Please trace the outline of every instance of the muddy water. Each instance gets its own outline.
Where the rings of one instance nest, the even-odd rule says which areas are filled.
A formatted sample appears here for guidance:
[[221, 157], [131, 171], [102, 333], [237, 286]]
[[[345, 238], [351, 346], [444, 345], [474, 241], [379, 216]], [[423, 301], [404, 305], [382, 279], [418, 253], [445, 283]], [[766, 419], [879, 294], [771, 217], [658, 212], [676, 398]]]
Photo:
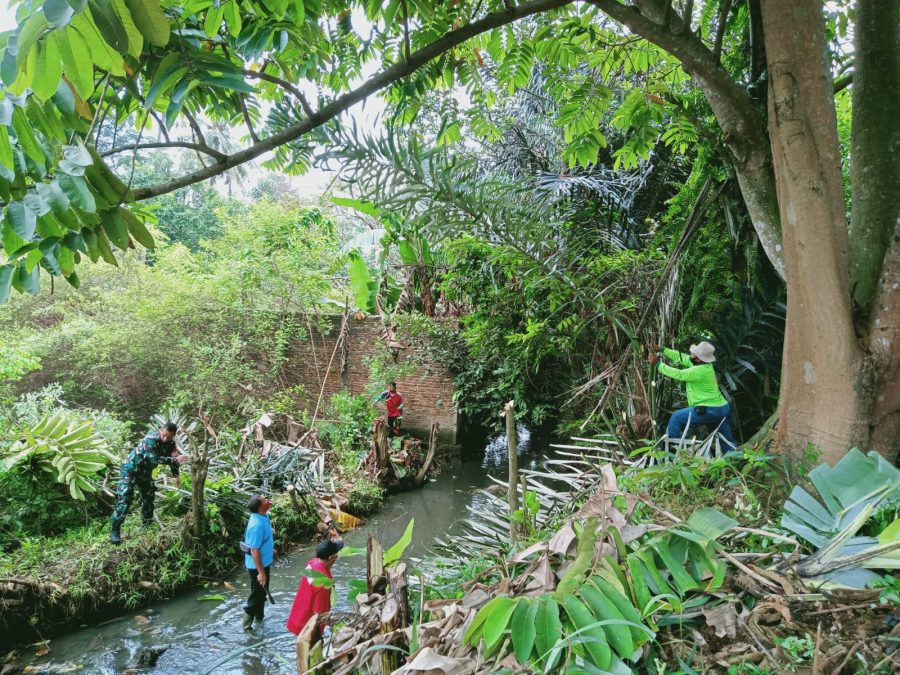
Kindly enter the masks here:
[[[220, 584], [192, 590], [174, 599], [158, 603], [99, 626], [77, 627], [70, 633], [50, 641], [50, 654], [31, 663], [34, 672], [71, 672], [80, 666], [80, 672], [103, 674], [134, 672], [234, 675], [256, 675], [293, 672], [293, 637], [284, 626], [303, 569], [313, 554], [310, 545], [274, 562], [270, 587], [276, 604], [267, 604], [265, 625], [251, 634], [241, 631], [242, 607], [248, 592], [248, 578], [245, 571], [231, 579], [232, 591]], [[345, 535], [348, 546], [365, 546], [367, 536], [372, 533], [386, 546], [398, 540], [412, 517], [416, 518], [412, 543], [407, 555], [418, 558], [427, 554], [432, 540], [452, 531], [453, 521], [466, 515], [468, 505], [478, 502], [473, 489], [490, 485], [489, 474], [503, 478], [506, 473], [506, 439], [503, 435], [491, 439], [483, 450], [482, 459], [450, 466], [434, 481], [417, 491], [391, 496], [381, 511], [370, 518], [366, 526]], [[337, 598], [336, 609], [347, 609], [348, 580], [365, 576], [364, 556], [340, 559], [333, 569]], [[541, 448], [532, 448], [528, 429], [520, 428], [520, 465], [533, 464]], [[163, 650], [153, 668], [137, 664], [138, 655], [149, 650]], [[222, 595], [225, 600], [201, 600], [205, 595]]]

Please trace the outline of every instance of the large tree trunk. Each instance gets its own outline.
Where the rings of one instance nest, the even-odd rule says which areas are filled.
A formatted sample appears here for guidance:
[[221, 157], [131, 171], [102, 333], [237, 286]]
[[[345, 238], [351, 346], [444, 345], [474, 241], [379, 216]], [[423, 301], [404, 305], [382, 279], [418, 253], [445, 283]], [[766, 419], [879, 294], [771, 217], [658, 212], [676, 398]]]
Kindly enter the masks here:
[[826, 56], [823, 8], [820, 0], [763, 0], [762, 5], [770, 85], [769, 100], [769, 128], [783, 230], [788, 301], [780, 408], [779, 435], [786, 449], [801, 452], [811, 443], [823, 451], [824, 461], [836, 461], [851, 447], [867, 445], [866, 395], [860, 386], [864, 364], [854, 327], [850, 296], [848, 231], [844, 205], [832, 81]]
[[[710, 104], [734, 158], [733, 163], [749, 213], [766, 254], [788, 285], [788, 307], [780, 406], [779, 437], [787, 450], [802, 452], [811, 443], [822, 450], [826, 461], [835, 461], [851, 447], [874, 448], [893, 460], [900, 451], [900, 219], [896, 188], [900, 181], [900, 127], [890, 118], [900, 94], [900, 48], [896, 19], [899, 0], [859, 0], [856, 75], [862, 86], [854, 85], [854, 235], [860, 235], [851, 252], [844, 204], [833, 97], [834, 88], [825, 51], [825, 31], [822, 1], [763, 0], [763, 30], [759, 31], [756, 0], [751, 4], [755, 55], [766, 55], [770, 74], [769, 132], [750, 95], [721, 68], [714, 56], [666, 0], [636, 0], [632, 6], [613, 0], [590, 0], [595, 5], [634, 32], [671, 53], [695, 79]], [[854, 315], [851, 297], [868, 302]], [[760, 58], [754, 63], [754, 77], [758, 75]]]
[[900, 200], [896, 197], [900, 186], [900, 126], [897, 122], [897, 107], [900, 94], [900, 26], [897, 21], [900, 10], [900, 0], [860, 0], [857, 4], [856, 22], [854, 26], [854, 70], [851, 154], [852, 215], [850, 231], [851, 273], [854, 303], [867, 314], [876, 296], [882, 266], [900, 217]]
[[851, 280], [857, 312], [868, 320], [864, 329], [871, 360], [869, 371], [873, 377], [864, 383], [872, 391], [872, 408], [869, 414], [870, 446], [893, 460], [900, 452], [900, 196], [900, 125], [896, 120], [897, 102], [900, 98], [900, 26], [896, 19], [900, 10], [900, 0], [860, 0], [857, 4], [856, 23], [854, 27], [854, 64], [851, 179], [853, 194], [851, 228]]

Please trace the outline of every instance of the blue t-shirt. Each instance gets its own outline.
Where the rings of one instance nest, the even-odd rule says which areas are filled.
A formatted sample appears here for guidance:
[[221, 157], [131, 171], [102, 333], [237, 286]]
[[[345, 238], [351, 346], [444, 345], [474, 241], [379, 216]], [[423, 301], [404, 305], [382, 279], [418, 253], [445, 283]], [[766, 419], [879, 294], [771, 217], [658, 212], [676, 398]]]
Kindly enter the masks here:
[[[269, 517], [255, 513], [251, 513], [248, 522], [243, 541], [251, 548], [260, 550], [263, 566], [268, 567], [272, 564], [274, 555], [274, 548], [273, 533]], [[256, 565], [251, 555], [249, 553], [245, 555], [245, 564], [247, 569], [256, 569]]]

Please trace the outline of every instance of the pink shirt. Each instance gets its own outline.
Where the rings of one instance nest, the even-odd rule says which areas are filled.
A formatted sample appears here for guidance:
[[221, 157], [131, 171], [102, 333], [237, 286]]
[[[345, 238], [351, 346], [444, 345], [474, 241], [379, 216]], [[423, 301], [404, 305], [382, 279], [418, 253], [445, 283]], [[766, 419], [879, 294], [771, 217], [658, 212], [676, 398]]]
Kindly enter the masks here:
[[[320, 586], [313, 586], [309, 578], [303, 577], [300, 582], [286, 626], [288, 630], [296, 635], [303, 629], [313, 615], [329, 612], [330, 608], [331, 589]], [[320, 558], [314, 558], [307, 564], [307, 568], [320, 572], [332, 580], [331, 572]]]

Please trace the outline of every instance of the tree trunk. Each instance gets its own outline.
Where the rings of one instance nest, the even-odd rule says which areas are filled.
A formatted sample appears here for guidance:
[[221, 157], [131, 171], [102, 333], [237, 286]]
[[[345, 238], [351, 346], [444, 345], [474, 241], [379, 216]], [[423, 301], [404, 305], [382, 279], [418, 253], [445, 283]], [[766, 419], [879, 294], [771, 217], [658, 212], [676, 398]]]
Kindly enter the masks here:
[[[769, 72], [769, 134], [751, 96], [720, 67], [714, 55], [695, 34], [680, 29], [684, 25], [668, 0], [637, 0], [631, 5], [612, 0], [590, 0], [596, 6], [632, 31], [674, 55], [697, 82], [713, 110], [734, 159], [733, 164], [749, 214], [764, 250], [788, 286], [788, 306], [777, 439], [789, 450], [803, 452], [810, 442], [822, 450], [824, 461], [835, 461], [851, 447], [874, 448], [893, 460], [900, 451], [900, 218], [896, 187], [900, 182], [900, 127], [891, 117], [900, 93], [900, 41], [896, 19], [899, 0], [859, 0], [855, 51], [861, 88], [855, 82], [853, 131], [854, 237], [852, 255], [845, 213], [833, 98], [834, 86], [825, 53], [825, 31], [822, 2], [765, 0], [761, 3], [763, 29], [759, 31], [758, 0], [751, 0], [754, 79], [760, 76], [760, 57], [765, 54]], [[851, 296], [868, 303], [855, 327]]]
[[786, 449], [802, 453], [810, 443], [823, 451], [823, 460], [834, 462], [851, 447], [866, 444], [868, 434], [863, 393], [859, 386], [863, 364], [854, 329], [850, 296], [848, 234], [844, 204], [832, 80], [825, 50], [825, 31], [822, 3], [818, 0], [763, 0], [762, 5], [770, 83], [769, 100], [769, 128], [784, 239], [787, 289], [787, 313], [779, 417], [779, 437]]
[[850, 229], [851, 273], [854, 302], [867, 313], [875, 298], [885, 257], [900, 217], [900, 200], [896, 197], [900, 184], [900, 126], [897, 122], [897, 105], [900, 95], [900, 27], [897, 22], [900, 0], [860, 0], [857, 4], [857, 18], [854, 28], [854, 71], [851, 152], [852, 215]]
[[851, 226], [851, 279], [857, 311], [868, 320], [865, 327], [872, 377], [865, 385], [871, 388], [872, 408], [869, 414], [870, 446], [892, 460], [900, 453], [900, 199], [896, 196], [900, 181], [900, 125], [896, 121], [896, 105], [900, 97], [900, 26], [896, 20], [900, 7], [900, 0], [860, 0], [857, 4], [857, 20], [855, 24], [851, 180], [853, 198]]

